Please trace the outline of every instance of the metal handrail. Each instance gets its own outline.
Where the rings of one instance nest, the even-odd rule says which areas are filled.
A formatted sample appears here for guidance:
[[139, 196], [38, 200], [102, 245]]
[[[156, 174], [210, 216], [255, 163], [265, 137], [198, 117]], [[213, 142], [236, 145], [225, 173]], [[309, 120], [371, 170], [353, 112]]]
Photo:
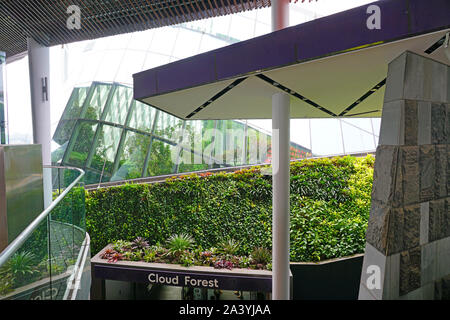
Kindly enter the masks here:
[[0, 267], [12, 256], [31, 235], [33, 232], [39, 225], [50, 213], [55, 207], [67, 194], [81, 179], [85, 174], [83, 170], [75, 167], [61, 166], [44, 166], [44, 168], [50, 168], [63, 169], [76, 170], [81, 173], [48, 207], [21, 232], [0, 254]]

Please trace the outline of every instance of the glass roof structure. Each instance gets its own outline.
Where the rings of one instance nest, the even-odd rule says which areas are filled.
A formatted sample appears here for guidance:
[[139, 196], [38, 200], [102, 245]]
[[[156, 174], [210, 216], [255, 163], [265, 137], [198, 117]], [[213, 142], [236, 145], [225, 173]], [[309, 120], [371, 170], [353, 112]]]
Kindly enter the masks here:
[[[86, 184], [124, 180], [145, 177], [203, 170], [214, 168], [267, 163], [271, 161], [271, 135], [243, 121], [231, 120], [195, 120], [185, 121], [137, 101], [133, 99], [132, 88], [118, 83], [93, 82], [91, 86], [74, 88], [54, 135], [53, 139], [60, 147], [52, 152], [52, 162], [84, 169], [86, 173]], [[291, 159], [305, 158], [312, 155], [310, 150], [291, 142]]]
[[[56, 46], [49, 48], [52, 63], [50, 87], [52, 132], [56, 129], [67, 102], [74, 88], [89, 87], [93, 81], [105, 83], [121, 83], [132, 87], [132, 74], [144, 70], [232, 44], [258, 36], [270, 33], [270, 8], [259, 9], [153, 29], [74, 43], [62, 46]], [[377, 147], [380, 118], [357, 119], [351, 117], [338, 119], [291, 119], [291, 141], [311, 150], [314, 155], [330, 155], [373, 151]], [[22, 90], [22, 84], [28, 81], [28, 57], [8, 64], [8, 94], [10, 143], [28, 143], [32, 141], [29, 92]], [[306, 22], [357, 5], [370, 2], [370, 0], [361, 0], [348, 2], [346, 7], [331, 0], [323, 0], [318, 2], [291, 4], [290, 21], [292, 25]], [[248, 124], [270, 134], [272, 129], [271, 120], [248, 120]], [[56, 148], [60, 145], [54, 144]]]

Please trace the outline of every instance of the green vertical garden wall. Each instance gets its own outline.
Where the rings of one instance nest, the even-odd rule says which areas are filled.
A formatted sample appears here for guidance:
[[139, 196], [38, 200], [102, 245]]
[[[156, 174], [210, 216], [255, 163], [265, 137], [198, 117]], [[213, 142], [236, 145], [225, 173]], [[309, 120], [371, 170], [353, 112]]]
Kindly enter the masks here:
[[[163, 243], [173, 234], [186, 233], [193, 237], [197, 246], [206, 249], [214, 247], [222, 241], [232, 239], [239, 241], [241, 254], [248, 254], [255, 247], [271, 248], [272, 202], [272, 190], [270, 168], [261, 166], [230, 173], [204, 174], [194, 174], [168, 179], [163, 183], [151, 184], [134, 184], [93, 190], [88, 192], [86, 198], [86, 222], [87, 230], [91, 237], [92, 253], [96, 253], [109, 243], [120, 239], [131, 241], [138, 236], [143, 237], [151, 244]], [[370, 207], [374, 157], [358, 158], [347, 156], [328, 159], [313, 159], [291, 162], [291, 261], [296, 262], [319, 261], [364, 252], [365, 236]]]

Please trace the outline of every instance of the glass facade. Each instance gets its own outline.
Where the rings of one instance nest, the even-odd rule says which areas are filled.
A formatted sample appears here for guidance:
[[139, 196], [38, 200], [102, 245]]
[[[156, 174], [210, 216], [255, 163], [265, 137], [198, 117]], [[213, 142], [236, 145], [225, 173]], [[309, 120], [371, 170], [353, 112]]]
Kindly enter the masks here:
[[6, 63], [5, 54], [4, 52], [0, 52], [0, 144], [6, 144], [7, 139], [6, 134], [7, 130], [6, 129], [6, 116], [5, 95], [5, 91], [4, 87], [5, 83], [4, 78], [5, 80], [4, 71], [4, 67]]
[[[78, 167], [86, 171], [85, 182], [88, 184], [202, 170], [214, 168], [264, 163], [270, 162], [270, 135], [250, 125], [247, 121], [227, 120], [206, 120], [184, 121], [132, 99], [133, 95], [132, 88], [122, 84], [114, 83], [93, 82], [89, 87], [78, 87], [73, 90], [56, 130], [53, 139], [59, 147], [52, 154], [52, 163]], [[305, 158], [312, 155], [310, 150], [291, 142], [291, 159]]]

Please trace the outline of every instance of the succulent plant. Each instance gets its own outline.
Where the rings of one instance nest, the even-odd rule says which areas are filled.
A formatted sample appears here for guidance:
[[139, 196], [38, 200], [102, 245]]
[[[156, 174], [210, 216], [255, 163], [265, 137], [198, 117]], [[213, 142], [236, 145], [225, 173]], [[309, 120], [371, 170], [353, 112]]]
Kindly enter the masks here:
[[148, 248], [149, 246], [148, 242], [143, 238], [141, 237], [137, 237], [131, 244], [131, 248], [134, 250], [143, 250]]
[[116, 251], [117, 252], [122, 253], [131, 249], [131, 242], [123, 240], [118, 240], [112, 243], [112, 249]]
[[227, 260], [222, 259], [214, 263], [214, 268], [218, 269], [222, 269], [225, 268], [231, 270], [234, 266], [232, 262]]

